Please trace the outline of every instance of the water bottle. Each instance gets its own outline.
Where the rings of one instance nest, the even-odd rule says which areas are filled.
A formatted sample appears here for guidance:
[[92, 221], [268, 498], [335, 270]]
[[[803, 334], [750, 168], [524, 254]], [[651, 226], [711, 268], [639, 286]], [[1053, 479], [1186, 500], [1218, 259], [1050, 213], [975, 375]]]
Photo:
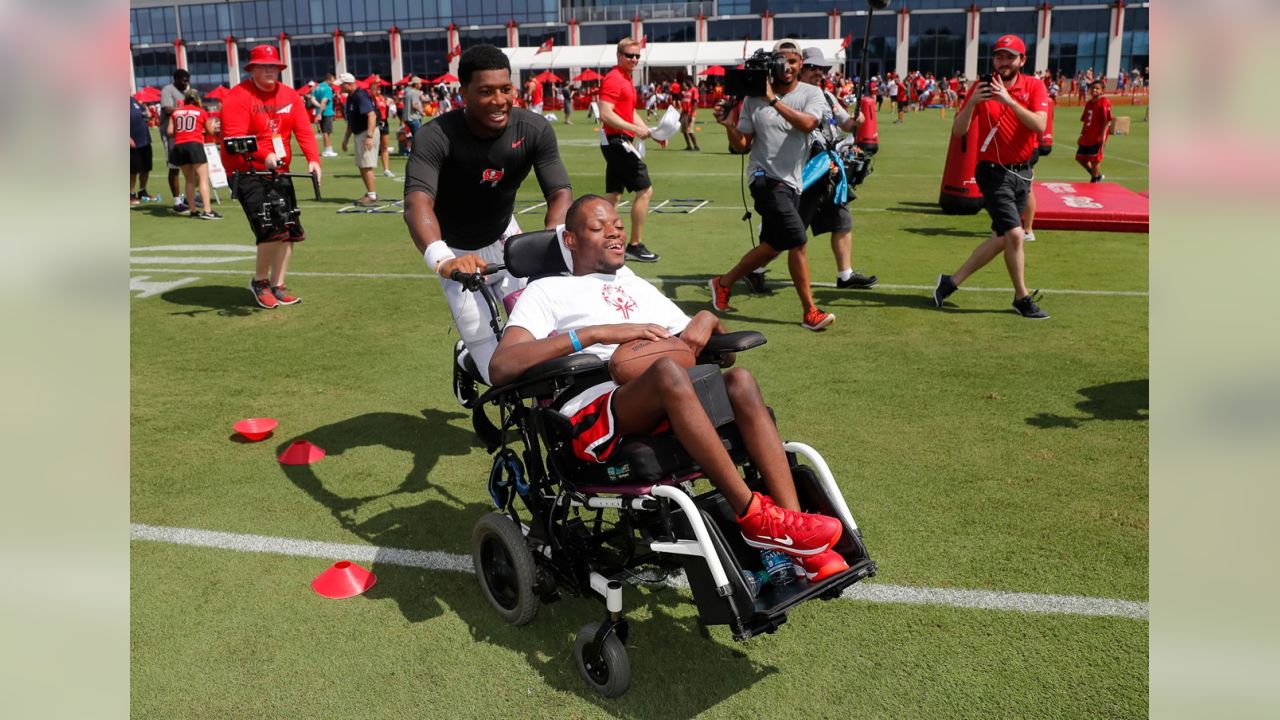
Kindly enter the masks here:
[[770, 582], [777, 586], [789, 585], [794, 579], [794, 571], [790, 557], [778, 550], [763, 550], [761, 554]]
[[749, 570], [744, 570], [740, 572], [748, 591], [752, 597], [757, 597], [760, 593], [766, 583], [769, 582], [769, 576], [766, 570], [753, 571]]

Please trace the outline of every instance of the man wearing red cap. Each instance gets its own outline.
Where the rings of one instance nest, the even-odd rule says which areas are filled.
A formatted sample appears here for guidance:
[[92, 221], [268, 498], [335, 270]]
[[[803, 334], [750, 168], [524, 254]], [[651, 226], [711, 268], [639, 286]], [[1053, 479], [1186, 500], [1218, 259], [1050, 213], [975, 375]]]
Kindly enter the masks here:
[[942, 308], [945, 300], [971, 275], [1002, 253], [1014, 288], [1013, 308], [1023, 317], [1037, 320], [1048, 319], [1049, 315], [1040, 309], [1025, 284], [1024, 232], [1021, 218], [1031, 192], [1032, 169], [1038, 146], [1038, 135], [1046, 130], [1049, 101], [1043, 81], [1019, 72], [1026, 59], [1024, 42], [1015, 35], [1006, 35], [998, 39], [993, 49], [993, 73], [974, 86], [953, 123], [952, 136], [961, 138], [968, 133], [971, 123], [978, 122], [978, 161], [975, 178], [984, 198], [985, 207], [992, 220], [992, 236], [980, 245], [953, 275], [940, 274], [932, 296], [936, 306]]
[[[319, 180], [321, 171], [317, 145], [303, 101], [293, 89], [279, 82], [280, 71], [285, 66], [275, 46], [262, 45], [252, 48], [245, 70], [250, 76], [223, 97], [222, 121], [224, 138], [251, 135], [257, 138], [257, 151], [250, 155], [232, 154], [223, 149], [222, 158], [224, 167], [231, 172], [270, 169], [288, 172], [291, 156], [290, 137], [296, 134], [298, 144], [307, 160], [307, 170]], [[264, 200], [275, 190], [261, 176], [239, 175], [233, 191], [245, 212], [257, 242], [256, 266], [250, 289], [258, 305], [268, 309], [298, 303], [299, 299], [288, 292], [284, 282], [294, 243], [305, 239], [303, 228], [296, 220], [285, 231], [261, 218]], [[291, 185], [286, 185], [286, 202], [297, 208]]]

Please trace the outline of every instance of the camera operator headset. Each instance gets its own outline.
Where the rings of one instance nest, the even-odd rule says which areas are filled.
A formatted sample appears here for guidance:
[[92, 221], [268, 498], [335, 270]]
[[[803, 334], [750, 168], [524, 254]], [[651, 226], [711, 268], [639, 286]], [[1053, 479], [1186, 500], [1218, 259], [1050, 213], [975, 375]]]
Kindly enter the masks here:
[[974, 177], [983, 195], [985, 207], [992, 220], [992, 236], [978, 247], [953, 275], [939, 275], [933, 299], [938, 308], [969, 276], [1003, 252], [1014, 291], [1013, 307], [1024, 317], [1031, 319], [1048, 319], [1048, 314], [1041, 311], [1025, 284], [1024, 232], [1021, 217], [1031, 191], [1032, 167], [1038, 147], [1038, 136], [1046, 128], [1048, 107], [1047, 91], [1041, 79], [1019, 73], [1027, 55], [1023, 41], [1015, 35], [1005, 35], [997, 40], [992, 51], [993, 74], [984, 76], [973, 88], [953, 123], [952, 136], [962, 137], [969, 131], [971, 123], [978, 122], [978, 161]]
[[[737, 99], [722, 103], [716, 112], [717, 121], [725, 126], [730, 146], [736, 152], [751, 151], [747, 168], [755, 210], [761, 217], [761, 244], [748, 251], [728, 274], [710, 279], [713, 307], [719, 311], [727, 311], [731, 285], [757, 268], [763, 267], [784, 251], [788, 252], [788, 267], [803, 309], [802, 326], [814, 330], [824, 329], [835, 317], [814, 306], [804, 245], [807, 241], [806, 224], [798, 211], [803, 169], [809, 155], [809, 134], [818, 128], [820, 120], [827, 112], [826, 102], [817, 88], [800, 83], [801, 51], [796, 41], [787, 39], [775, 43], [772, 54], [759, 52], [744, 62], [744, 72], [766, 80], [744, 90], [731, 87], [731, 92], [749, 95], [742, 103], [737, 123], [733, 123], [731, 110]], [[768, 74], [758, 72], [763, 64]]]
[[250, 286], [256, 304], [268, 309], [300, 302], [285, 287], [285, 278], [294, 243], [305, 240], [291, 178], [287, 173], [291, 158], [291, 137], [296, 134], [298, 144], [307, 160], [307, 167], [317, 191], [321, 173], [317, 144], [303, 101], [293, 89], [279, 82], [280, 70], [285, 67], [275, 46], [260, 45], [252, 49], [244, 70], [250, 75], [223, 97], [222, 119], [224, 142], [221, 155], [224, 167], [232, 173], [232, 190], [243, 209], [256, 239], [257, 251], [255, 270]]

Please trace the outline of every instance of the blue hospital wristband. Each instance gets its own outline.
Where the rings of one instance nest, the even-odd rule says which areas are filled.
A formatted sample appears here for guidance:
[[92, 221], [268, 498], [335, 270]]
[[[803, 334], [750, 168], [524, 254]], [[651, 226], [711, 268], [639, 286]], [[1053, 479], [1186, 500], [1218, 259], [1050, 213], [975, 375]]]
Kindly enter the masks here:
[[571, 330], [567, 333], [570, 340], [571, 340], [572, 346], [575, 352], [582, 352], [583, 347], [577, 335], [576, 330]]

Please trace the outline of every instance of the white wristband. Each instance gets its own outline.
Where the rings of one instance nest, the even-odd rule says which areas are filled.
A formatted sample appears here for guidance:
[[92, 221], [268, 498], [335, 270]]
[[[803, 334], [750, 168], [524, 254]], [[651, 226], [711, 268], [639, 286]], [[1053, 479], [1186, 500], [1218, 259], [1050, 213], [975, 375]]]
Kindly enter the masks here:
[[423, 256], [426, 263], [434, 272], [438, 272], [439, 265], [447, 260], [454, 259], [455, 255], [447, 245], [442, 241], [437, 241], [428, 244]]

